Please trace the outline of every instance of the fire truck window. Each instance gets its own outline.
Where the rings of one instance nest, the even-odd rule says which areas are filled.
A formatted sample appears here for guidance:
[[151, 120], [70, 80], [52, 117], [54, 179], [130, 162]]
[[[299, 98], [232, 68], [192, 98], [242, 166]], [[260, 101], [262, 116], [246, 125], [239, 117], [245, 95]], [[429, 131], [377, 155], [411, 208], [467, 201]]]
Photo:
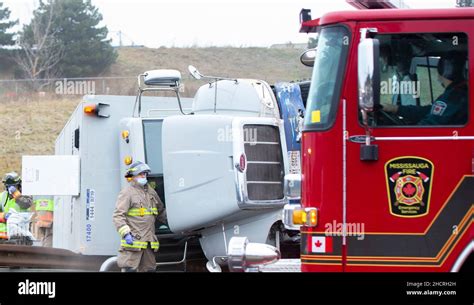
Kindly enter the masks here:
[[349, 37], [347, 29], [341, 26], [334, 26], [321, 29], [318, 38], [317, 49], [315, 61], [311, 83], [307, 101], [307, 109], [305, 117], [305, 130], [322, 130], [330, 128], [334, 122], [338, 103], [340, 88], [343, 81], [342, 77], [346, 59], [349, 42]]
[[420, 34], [380, 34], [376, 36], [380, 43], [380, 104], [372, 114], [369, 122], [372, 127], [383, 126], [453, 126], [466, 125], [468, 118], [468, 42], [467, 35], [463, 33], [422, 33]]
[[[420, 105], [424, 106], [426, 105], [430, 105], [433, 103], [433, 99], [439, 96], [443, 93], [444, 89], [439, 81], [433, 81], [431, 90], [420, 90]], [[420, 79], [425, 80], [429, 79], [430, 75], [432, 77], [437, 76], [437, 67], [430, 66], [429, 68], [426, 66], [416, 65], [416, 73]], [[432, 64], [438, 65], [439, 57], [430, 57], [429, 60], [433, 62]], [[426, 58], [421, 59], [426, 62]]]

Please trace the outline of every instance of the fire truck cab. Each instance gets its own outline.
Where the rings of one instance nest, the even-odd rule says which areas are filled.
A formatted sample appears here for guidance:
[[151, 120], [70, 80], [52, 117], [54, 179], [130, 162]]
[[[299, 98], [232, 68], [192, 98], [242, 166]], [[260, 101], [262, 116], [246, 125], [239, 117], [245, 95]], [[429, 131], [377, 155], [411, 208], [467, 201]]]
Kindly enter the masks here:
[[303, 214], [316, 215], [302, 227], [301, 259], [303, 271], [457, 271], [473, 250], [473, 231], [472, 227], [474, 188], [474, 126], [471, 113], [474, 101], [472, 56], [474, 49], [474, 9], [376, 10], [330, 13], [320, 19], [303, 23], [303, 31], [318, 31], [319, 36], [302, 142], [302, 202]]
[[[285, 209], [284, 221], [287, 226], [301, 226], [301, 268], [302, 272], [375, 271], [419, 272], [442, 271], [457, 271], [468, 261], [472, 261], [473, 243], [474, 153], [473, 90], [474, 8], [458, 8], [452, 9], [409, 10], [400, 9], [351, 11], [329, 13], [319, 19], [303, 22], [301, 32], [317, 32], [318, 40], [302, 138], [301, 208]], [[289, 177], [290, 194], [299, 185], [294, 177]]]

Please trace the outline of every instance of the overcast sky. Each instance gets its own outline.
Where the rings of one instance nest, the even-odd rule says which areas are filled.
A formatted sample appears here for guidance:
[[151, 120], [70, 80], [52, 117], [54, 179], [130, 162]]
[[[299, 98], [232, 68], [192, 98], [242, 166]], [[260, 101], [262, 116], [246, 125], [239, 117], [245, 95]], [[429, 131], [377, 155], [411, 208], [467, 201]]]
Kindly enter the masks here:
[[[327, 12], [354, 9], [344, 0], [193, 0], [92, 0], [93, 4], [97, 6], [104, 17], [103, 24], [107, 25], [114, 45], [118, 44], [118, 32], [121, 31], [123, 44], [144, 45], [148, 47], [173, 46], [179, 47], [200, 46], [269, 46], [276, 43], [285, 43], [290, 41], [294, 43], [307, 42], [309, 35], [299, 33], [299, 13], [302, 8], [308, 8], [312, 10], [312, 17], [316, 18]], [[5, 6], [9, 7], [12, 12], [12, 19], [19, 19], [21, 23], [28, 23], [37, 4], [38, 0], [3, 0]], [[454, 7], [457, 0], [404, 0], [411, 8]]]

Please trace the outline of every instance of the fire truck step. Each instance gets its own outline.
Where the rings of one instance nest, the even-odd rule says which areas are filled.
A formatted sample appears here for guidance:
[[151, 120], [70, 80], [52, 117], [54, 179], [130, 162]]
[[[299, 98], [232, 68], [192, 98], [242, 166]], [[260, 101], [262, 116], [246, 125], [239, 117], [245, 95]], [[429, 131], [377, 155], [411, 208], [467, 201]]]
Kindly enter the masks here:
[[276, 263], [260, 267], [259, 271], [262, 272], [301, 272], [301, 260], [299, 259], [282, 259], [276, 262]]

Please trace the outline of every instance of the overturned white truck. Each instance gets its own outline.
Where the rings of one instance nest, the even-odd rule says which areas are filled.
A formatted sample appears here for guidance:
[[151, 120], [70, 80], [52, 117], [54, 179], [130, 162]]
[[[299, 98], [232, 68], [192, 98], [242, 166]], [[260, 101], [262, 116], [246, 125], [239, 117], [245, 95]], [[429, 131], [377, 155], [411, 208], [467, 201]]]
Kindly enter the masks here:
[[[194, 239], [208, 261], [207, 268], [215, 270], [226, 262], [228, 241], [234, 236], [247, 236], [252, 242], [269, 243], [278, 246], [282, 235], [281, 210], [287, 201], [284, 195], [284, 177], [288, 170], [284, 129], [275, 97], [269, 85], [261, 80], [209, 78], [209, 83], [201, 87], [193, 99], [179, 98], [180, 74], [177, 70], [154, 70], [139, 76], [139, 92], [137, 97], [123, 96], [85, 96], [57, 138], [54, 156], [24, 156], [23, 173], [26, 193], [33, 195], [55, 195], [54, 233], [53, 246], [70, 250], [85, 255], [99, 255], [105, 258], [116, 255], [120, 244], [120, 238], [112, 223], [112, 216], [118, 192], [127, 183], [123, 175], [129, 163], [139, 160], [148, 163], [152, 170], [149, 180], [166, 205], [168, 221], [164, 224], [157, 224], [157, 234], [161, 242], [161, 249], [157, 256], [159, 264], [182, 263], [192, 255], [188, 246]], [[141, 96], [147, 91], [173, 91], [177, 97]], [[203, 77], [194, 69], [193, 74], [198, 78]]]

